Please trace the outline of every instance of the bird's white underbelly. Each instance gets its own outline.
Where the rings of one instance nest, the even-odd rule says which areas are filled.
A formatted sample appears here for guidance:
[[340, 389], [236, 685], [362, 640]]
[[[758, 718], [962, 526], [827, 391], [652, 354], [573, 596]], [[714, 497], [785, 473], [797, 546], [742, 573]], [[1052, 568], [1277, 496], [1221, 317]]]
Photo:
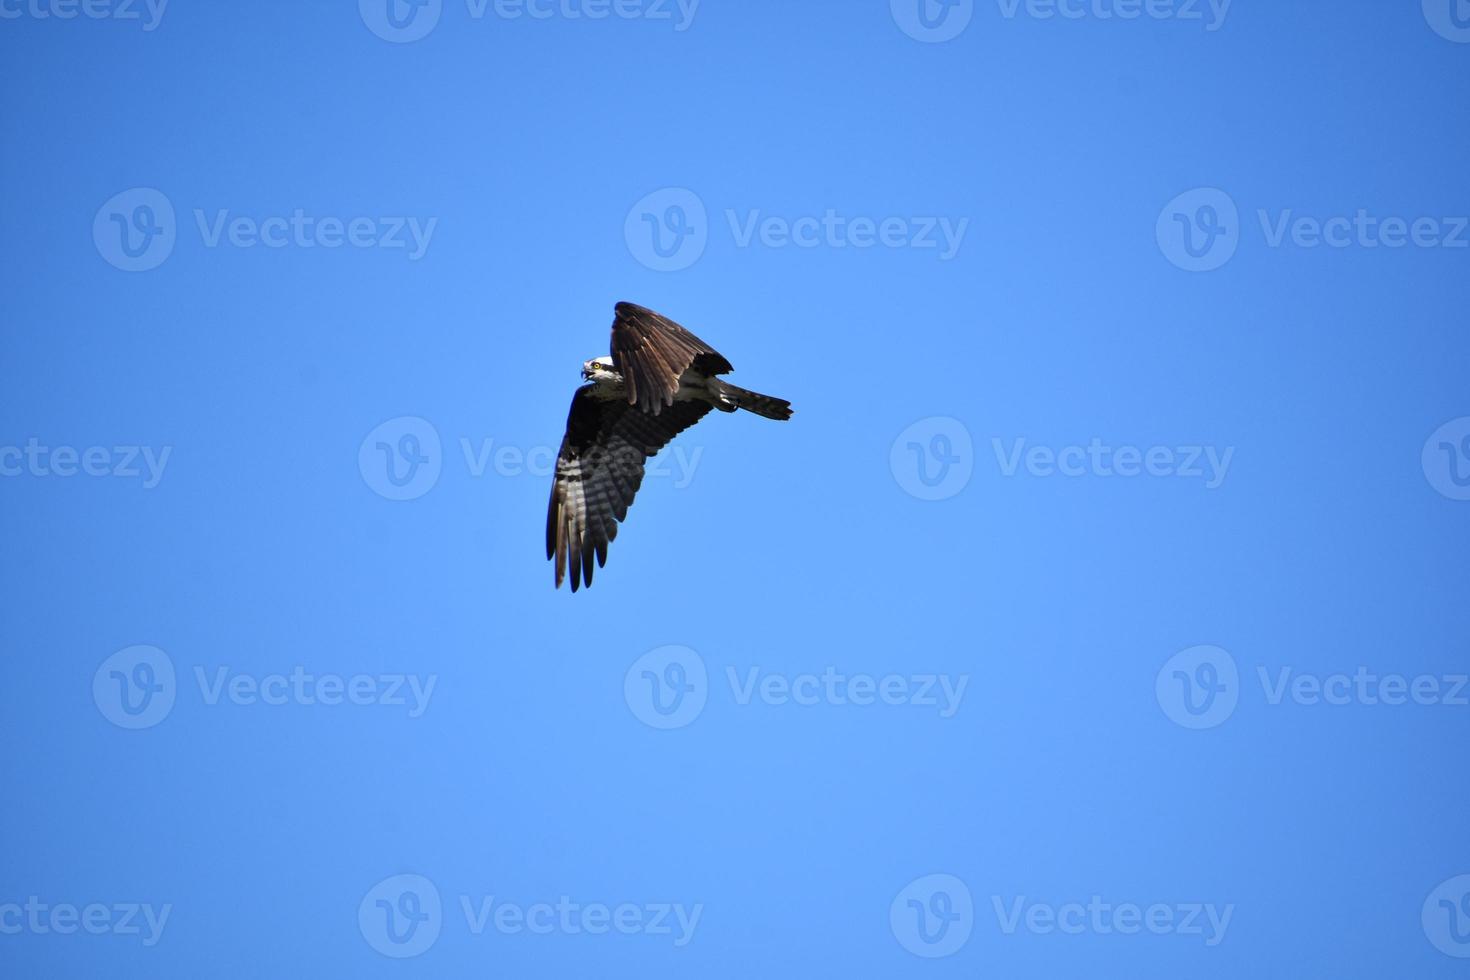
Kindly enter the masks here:
[[705, 401], [716, 403], [722, 400], [715, 391], [709, 376], [687, 370], [680, 378], [680, 385], [675, 397], [678, 401], [695, 400]]

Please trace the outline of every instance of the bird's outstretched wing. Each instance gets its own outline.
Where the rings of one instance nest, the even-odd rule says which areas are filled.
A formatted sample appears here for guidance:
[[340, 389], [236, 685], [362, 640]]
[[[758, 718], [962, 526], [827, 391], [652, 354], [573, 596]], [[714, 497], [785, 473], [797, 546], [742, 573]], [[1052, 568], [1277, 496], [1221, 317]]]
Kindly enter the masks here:
[[724, 357], [693, 334], [672, 320], [636, 304], [623, 302], [616, 305], [611, 342], [611, 354], [615, 369], [623, 375], [628, 403], [656, 416], [674, 404], [680, 376], [692, 366], [711, 376], [732, 371], [732, 367]]
[[698, 422], [712, 407], [703, 401], [680, 401], [657, 415], [646, 414], [617, 399], [599, 399], [592, 396], [593, 384], [579, 388], [572, 402], [566, 434], [558, 456], [547, 521], [547, 558], [555, 560], [555, 580], [558, 588], [570, 567], [572, 592], [592, 582], [594, 567], [605, 565], [608, 545], [616, 537], [618, 522], [623, 521], [643, 479], [645, 460], [655, 454], [679, 433]]

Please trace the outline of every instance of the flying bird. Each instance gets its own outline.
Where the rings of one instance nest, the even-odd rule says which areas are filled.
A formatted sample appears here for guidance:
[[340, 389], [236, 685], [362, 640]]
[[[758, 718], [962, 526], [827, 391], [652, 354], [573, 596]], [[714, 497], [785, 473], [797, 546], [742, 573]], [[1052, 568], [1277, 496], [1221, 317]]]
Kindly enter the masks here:
[[788, 401], [742, 389], [716, 377], [734, 370], [726, 358], [679, 324], [644, 307], [624, 302], [616, 305], [611, 338], [611, 356], [585, 360], [582, 369], [583, 384], [574, 395], [557, 463], [548, 511], [546, 544], [547, 558], [555, 561], [555, 585], [559, 588], [570, 568], [572, 592], [592, 583], [594, 568], [604, 566], [608, 549], [642, 482], [645, 461], [714, 408], [730, 414], [740, 409], [777, 421], [787, 421], [793, 413]]

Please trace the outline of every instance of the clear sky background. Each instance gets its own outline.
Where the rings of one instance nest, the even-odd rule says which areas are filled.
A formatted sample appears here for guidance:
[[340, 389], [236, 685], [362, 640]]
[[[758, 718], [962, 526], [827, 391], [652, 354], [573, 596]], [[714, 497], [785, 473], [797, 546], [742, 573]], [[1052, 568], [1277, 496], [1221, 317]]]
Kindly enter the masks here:
[[[0, 271], [5, 299], [0, 337], [0, 729], [0, 974], [19, 977], [1461, 976], [1470, 950], [1466, 770], [1466, 556], [1470, 551], [1470, 185], [1470, 4], [1070, 0], [1066, 8], [998, 2], [668, 2], [468, 4], [464, 1], [132, 5], [0, 0]], [[590, 591], [555, 591], [543, 550], [547, 471], [584, 358], [605, 353], [613, 302], [626, 298], [674, 316], [730, 357], [737, 382], [793, 401], [791, 423], [717, 414], [683, 435], [650, 477]]]

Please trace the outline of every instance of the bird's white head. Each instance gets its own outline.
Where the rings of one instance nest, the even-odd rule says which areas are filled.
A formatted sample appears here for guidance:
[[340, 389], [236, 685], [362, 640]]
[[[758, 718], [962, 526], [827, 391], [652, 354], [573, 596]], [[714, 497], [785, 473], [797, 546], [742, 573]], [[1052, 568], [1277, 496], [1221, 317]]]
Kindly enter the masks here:
[[584, 380], [621, 380], [613, 368], [613, 362], [610, 356], [602, 356], [585, 361], [582, 372]]

